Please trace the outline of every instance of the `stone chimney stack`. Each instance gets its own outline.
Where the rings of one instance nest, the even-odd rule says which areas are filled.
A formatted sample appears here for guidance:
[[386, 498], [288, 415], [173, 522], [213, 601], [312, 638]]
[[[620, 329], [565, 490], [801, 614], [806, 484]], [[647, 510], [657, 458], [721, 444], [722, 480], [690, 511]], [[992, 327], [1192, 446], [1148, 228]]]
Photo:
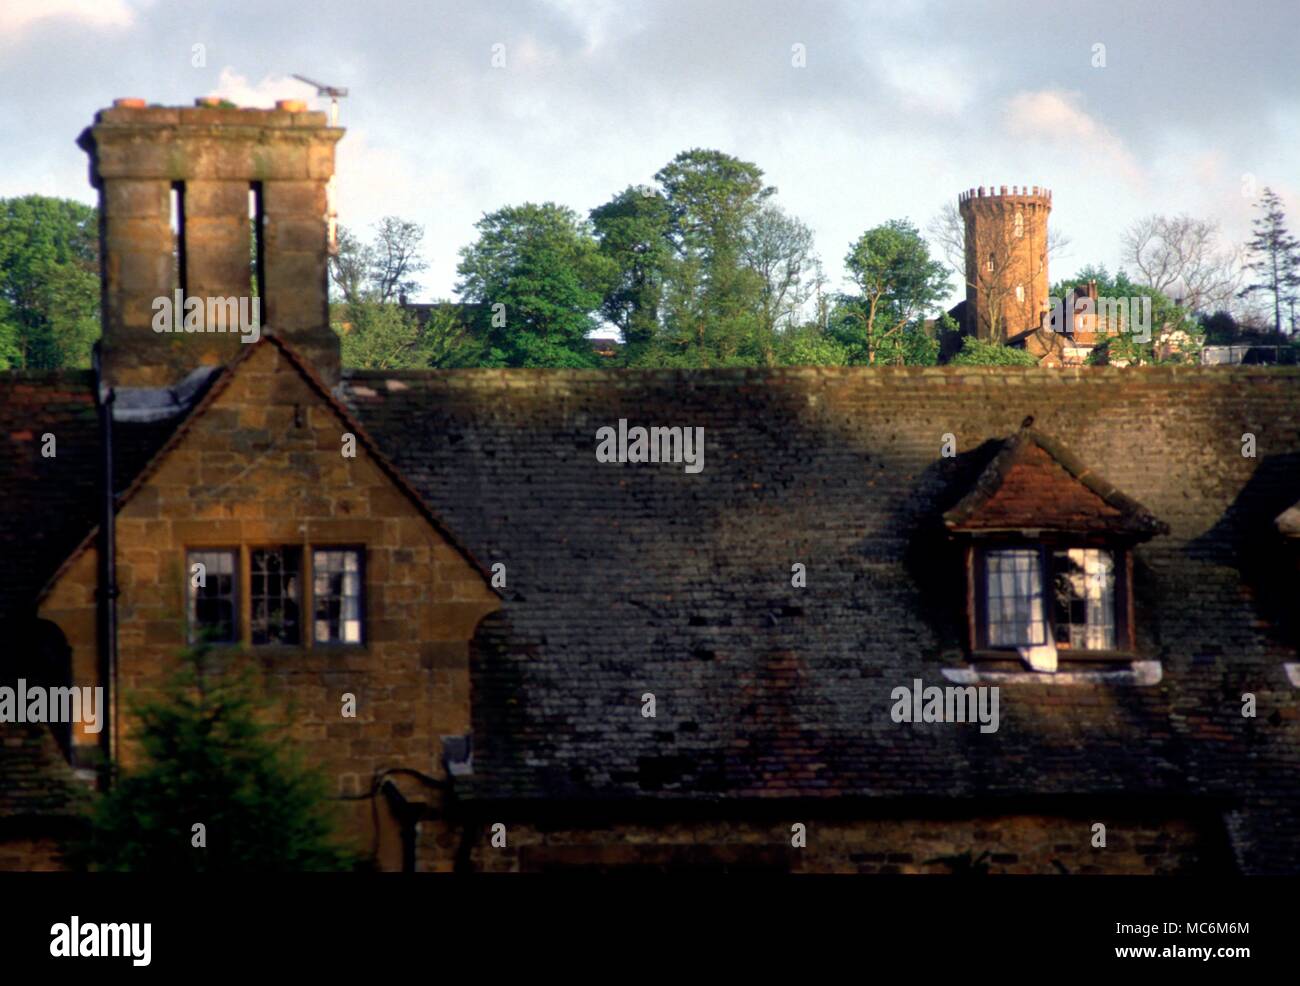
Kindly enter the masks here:
[[99, 113], [77, 142], [90, 156], [90, 181], [99, 191], [103, 277], [102, 363], [105, 382], [112, 387], [168, 387], [201, 365], [229, 364], [252, 334], [208, 320], [201, 331], [185, 331], [183, 312], [173, 312], [175, 332], [158, 331], [159, 299], [198, 299], [206, 313], [224, 309], [211, 299], [243, 299], [251, 314], [254, 294], [260, 304], [260, 331], [273, 333], [293, 346], [331, 387], [339, 379], [339, 345], [329, 324], [327, 256], [331, 247], [327, 186], [334, 170], [334, 149], [344, 130], [328, 126], [324, 112], [308, 112], [301, 101], [282, 100], [275, 110], [223, 108], [219, 100], [206, 98], [192, 108], [149, 107], [139, 99], [121, 99]]

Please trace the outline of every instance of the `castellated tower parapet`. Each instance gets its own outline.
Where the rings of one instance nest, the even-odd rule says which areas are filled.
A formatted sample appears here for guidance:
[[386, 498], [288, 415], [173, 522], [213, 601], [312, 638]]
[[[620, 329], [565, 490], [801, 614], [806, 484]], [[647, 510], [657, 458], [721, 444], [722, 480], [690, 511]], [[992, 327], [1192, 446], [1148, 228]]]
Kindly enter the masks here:
[[1042, 315], [1049, 305], [1047, 249], [1048, 220], [1052, 199], [1050, 190], [1039, 186], [1001, 186], [975, 187], [958, 195], [959, 211], [964, 223], [967, 301], [964, 331], [985, 340], [1004, 342], [1040, 325]]
[[155, 319], [159, 299], [194, 299], [245, 299], [260, 306], [259, 331], [273, 332], [293, 345], [329, 384], [338, 382], [340, 345], [329, 324], [327, 262], [332, 234], [328, 186], [333, 173], [335, 145], [344, 132], [297, 100], [280, 100], [275, 110], [234, 108], [208, 96], [191, 107], [147, 106], [142, 99], [121, 99], [99, 113], [77, 142], [90, 155], [90, 181], [99, 191], [103, 293], [101, 357], [105, 383], [116, 387], [169, 387], [199, 366], [229, 364], [250, 336], [221, 330], [159, 332]]

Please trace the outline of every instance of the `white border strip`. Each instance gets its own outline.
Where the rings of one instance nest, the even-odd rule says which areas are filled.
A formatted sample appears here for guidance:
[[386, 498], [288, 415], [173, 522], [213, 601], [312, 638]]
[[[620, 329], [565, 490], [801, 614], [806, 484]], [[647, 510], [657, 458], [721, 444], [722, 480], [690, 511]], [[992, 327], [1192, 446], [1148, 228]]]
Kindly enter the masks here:
[[[974, 668], [945, 668], [941, 670], [945, 679], [962, 684], [972, 684], [981, 682], [1007, 684], [1052, 684], [1061, 685], [1107, 683], [1146, 686], [1156, 685], [1162, 680], [1163, 672], [1161, 661], [1133, 661], [1130, 670], [1051, 672], [991, 671]], [[1300, 675], [1300, 664], [1286, 666], [1296, 669], [1296, 674]], [[1300, 680], [1293, 678], [1293, 682], [1300, 686]]]

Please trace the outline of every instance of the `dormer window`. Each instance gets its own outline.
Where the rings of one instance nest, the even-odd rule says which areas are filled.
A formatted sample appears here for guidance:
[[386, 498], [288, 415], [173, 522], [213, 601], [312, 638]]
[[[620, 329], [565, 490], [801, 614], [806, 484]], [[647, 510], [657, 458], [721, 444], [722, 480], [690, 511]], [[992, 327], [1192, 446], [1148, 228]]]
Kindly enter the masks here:
[[1019, 433], [1007, 440], [978, 479], [974, 488], [943, 518], [948, 531], [964, 545], [968, 583], [969, 651], [973, 660], [1018, 661], [1037, 671], [1056, 671], [1061, 661], [1131, 661], [1136, 653], [1132, 587], [1132, 546], [1168, 529], [1139, 504], [1121, 494], [1051, 439], [1033, 430], [1029, 418]]
[[1116, 601], [1125, 597], [1119, 590], [1119, 563], [1125, 556], [1123, 551], [1108, 548], [1030, 545], [1026, 546], [981, 548], [979, 562], [982, 569], [982, 604], [976, 620], [980, 649], [1053, 647], [1058, 651], [1118, 651], [1120, 640]]

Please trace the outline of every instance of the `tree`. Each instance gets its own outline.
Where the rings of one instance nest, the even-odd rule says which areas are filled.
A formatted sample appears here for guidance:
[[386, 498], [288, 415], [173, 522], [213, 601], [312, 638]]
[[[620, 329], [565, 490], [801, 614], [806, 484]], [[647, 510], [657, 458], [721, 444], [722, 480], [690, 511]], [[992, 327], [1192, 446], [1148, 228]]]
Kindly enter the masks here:
[[823, 282], [819, 258], [815, 254], [813, 233], [807, 225], [771, 203], [765, 203], [752, 217], [742, 245], [742, 262], [760, 277], [760, 331], [765, 339], [773, 338], [781, 329], [794, 325], [803, 309]]
[[339, 225], [337, 229], [337, 250], [329, 259], [328, 267], [331, 283], [339, 299], [350, 304], [358, 303], [371, 291], [370, 278], [374, 260], [371, 247], [360, 240], [349, 228]]
[[364, 299], [386, 303], [403, 301], [418, 288], [417, 275], [429, 266], [419, 254], [424, 234], [423, 227], [395, 216], [388, 216], [377, 222], [374, 240], [369, 244], [363, 243], [350, 229], [340, 226], [337, 233], [337, 251], [330, 259], [329, 268], [331, 280], [340, 299], [353, 304]]
[[613, 278], [600, 307], [601, 315], [620, 330], [623, 338], [623, 361], [631, 366], [638, 363], [659, 332], [665, 285], [669, 275], [672, 256], [670, 210], [666, 199], [656, 190], [642, 186], [627, 188], [607, 203], [591, 211], [591, 222], [602, 253], [612, 264]]
[[[95, 807], [88, 839], [71, 854], [74, 860], [95, 870], [162, 872], [277, 872], [351, 869], [356, 864], [353, 855], [339, 845], [329, 811], [325, 775], [304, 765], [296, 752], [284, 742], [271, 712], [258, 697], [258, 690], [249, 678], [211, 668], [206, 645], [186, 650], [182, 669], [166, 684], [157, 700], [133, 702], [144, 760], [139, 768], [124, 771]], [[202, 825], [202, 847], [196, 845], [196, 825]]]
[[844, 314], [857, 324], [867, 364], [875, 364], [882, 349], [890, 350], [891, 362], [903, 363], [905, 349], [903, 335], [906, 330], [917, 331], [926, 316], [948, 292], [950, 286], [944, 265], [930, 258], [929, 249], [916, 228], [906, 220], [893, 220], [867, 231], [854, 243], [845, 259], [846, 270], [858, 289], [860, 295], [845, 299]]
[[482, 305], [475, 321], [475, 333], [486, 342], [486, 365], [534, 367], [584, 367], [596, 365], [587, 337], [596, 324], [593, 314], [601, 305], [615, 276], [611, 262], [601, 254], [588, 223], [581, 221], [571, 209], [550, 202], [507, 207], [484, 216], [476, 225], [479, 235], [475, 243], [462, 249], [456, 289], [462, 300]]
[[31, 195], [0, 201], [0, 368], [30, 368], [89, 367], [92, 347], [100, 332], [100, 303], [98, 210], [70, 200]]
[[[1282, 311], [1285, 306], [1294, 305], [1300, 285], [1300, 242], [1286, 229], [1286, 219], [1279, 197], [1270, 189], [1266, 187], [1257, 206], [1264, 212], [1253, 221], [1254, 233], [1246, 248], [1251, 258], [1245, 265], [1257, 279], [1240, 290], [1240, 297], [1249, 297], [1259, 292], [1271, 298], [1274, 315], [1274, 331], [1283, 334]], [[1292, 332], [1296, 328], [1292, 314]]]
[[1194, 313], [1206, 312], [1217, 307], [1227, 307], [1237, 294], [1240, 281], [1240, 266], [1234, 252], [1219, 248], [1217, 223], [1184, 215], [1174, 216], [1151, 215], [1135, 221], [1124, 233], [1122, 260], [1136, 271], [1138, 281], [1163, 295], [1180, 300], [1183, 307]]
[[341, 357], [343, 366], [368, 369], [421, 369], [474, 365], [481, 354], [471, 335], [462, 307], [446, 301], [429, 307], [421, 316], [401, 306], [370, 300], [362, 300], [354, 303], [335, 306], [331, 314], [337, 317], [332, 326], [340, 337]]
[[668, 289], [658, 364], [689, 366], [750, 365], [758, 361], [769, 340], [762, 339], [762, 275], [744, 263], [745, 247], [765, 200], [776, 192], [764, 183], [760, 167], [715, 150], [694, 149], [680, 153], [655, 175], [671, 215], [669, 239], [673, 252], [672, 281]]

